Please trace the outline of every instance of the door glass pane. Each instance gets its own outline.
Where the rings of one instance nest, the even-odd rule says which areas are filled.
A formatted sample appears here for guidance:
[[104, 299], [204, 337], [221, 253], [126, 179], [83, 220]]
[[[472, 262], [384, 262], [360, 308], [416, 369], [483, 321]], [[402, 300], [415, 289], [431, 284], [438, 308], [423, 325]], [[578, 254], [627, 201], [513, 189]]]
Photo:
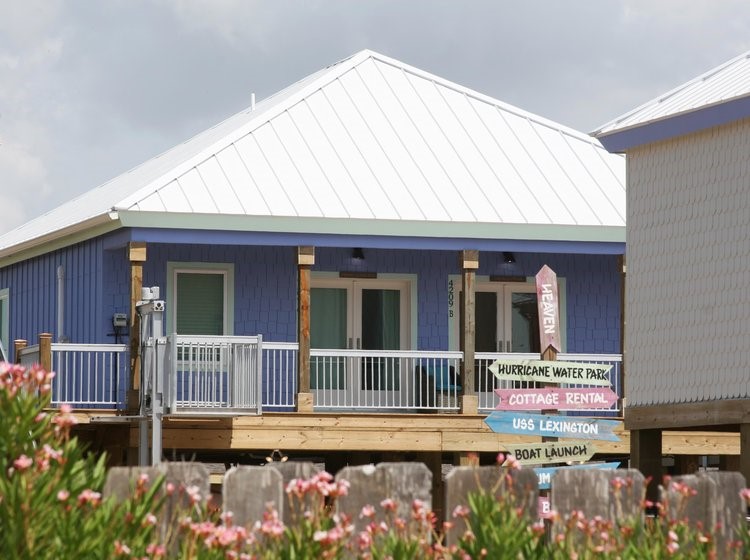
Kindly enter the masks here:
[[531, 293], [513, 292], [511, 299], [511, 330], [512, 352], [531, 353], [536, 353], [540, 352], [540, 347], [538, 317], [537, 297], [535, 292]]
[[[363, 289], [361, 293], [362, 301], [362, 348], [369, 350], [395, 350], [400, 349], [401, 332], [401, 321], [400, 312], [401, 294], [399, 290]], [[398, 390], [400, 386], [399, 379], [399, 361], [394, 358], [363, 358], [362, 378], [362, 385], [365, 389], [380, 390]]]
[[497, 351], [497, 292], [476, 292], [475, 311], [475, 352], [493, 352]]
[[[347, 335], [347, 290], [343, 288], [311, 288], [311, 324], [310, 329], [311, 347], [319, 349], [346, 349]], [[345, 385], [345, 362], [343, 357], [311, 357], [311, 389], [343, 389]]]

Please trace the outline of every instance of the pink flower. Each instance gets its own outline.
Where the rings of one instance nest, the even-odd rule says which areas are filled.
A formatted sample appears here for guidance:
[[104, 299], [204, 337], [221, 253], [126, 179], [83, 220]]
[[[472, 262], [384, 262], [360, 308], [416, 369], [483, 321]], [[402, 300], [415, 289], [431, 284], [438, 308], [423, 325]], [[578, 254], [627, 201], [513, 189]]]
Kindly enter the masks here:
[[57, 496], [58, 501], [64, 502], [65, 501], [69, 498], [70, 493], [66, 490], [62, 490], [58, 491]]
[[365, 505], [362, 509], [360, 514], [360, 518], [373, 518], [375, 514], [375, 509], [373, 506], [369, 505]]
[[100, 503], [101, 499], [101, 494], [90, 489], [84, 489], [79, 495], [77, 499], [78, 505], [80, 507], [89, 503], [92, 507], [96, 507]]
[[126, 544], [118, 540], [115, 540], [114, 545], [114, 550], [116, 555], [125, 555], [130, 554], [131, 550]]
[[14, 467], [20, 472], [22, 472], [26, 470], [33, 465], [33, 459], [32, 459], [24, 454], [21, 454], [13, 463]]
[[397, 507], [396, 503], [393, 499], [387, 498], [380, 502], [381, 507], [386, 511], [396, 511]]

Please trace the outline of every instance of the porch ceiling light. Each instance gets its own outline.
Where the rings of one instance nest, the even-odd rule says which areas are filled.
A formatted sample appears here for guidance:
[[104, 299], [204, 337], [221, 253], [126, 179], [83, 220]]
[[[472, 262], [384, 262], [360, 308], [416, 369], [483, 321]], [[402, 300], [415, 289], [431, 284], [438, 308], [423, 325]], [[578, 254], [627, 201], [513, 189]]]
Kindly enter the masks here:
[[288, 460], [288, 456], [282, 454], [279, 449], [275, 449], [270, 455], [265, 458], [268, 463], [277, 462], [285, 462]]
[[507, 264], [512, 264], [516, 262], [515, 255], [511, 252], [503, 252], [503, 262]]
[[362, 248], [354, 248], [352, 252], [352, 259], [357, 260], [364, 260], [365, 258], [364, 253]]

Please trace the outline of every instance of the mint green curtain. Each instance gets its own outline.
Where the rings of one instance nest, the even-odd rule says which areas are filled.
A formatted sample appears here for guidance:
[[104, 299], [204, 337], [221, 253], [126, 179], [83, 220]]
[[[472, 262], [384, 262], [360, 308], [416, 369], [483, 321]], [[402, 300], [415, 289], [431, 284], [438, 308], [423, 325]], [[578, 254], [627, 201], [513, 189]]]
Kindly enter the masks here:
[[224, 335], [224, 278], [223, 274], [203, 273], [187, 273], [179, 272], [176, 276], [175, 291], [176, 313], [176, 333], [181, 334], [210, 335]]
[[[400, 349], [400, 298], [401, 294], [399, 290], [362, 289], [362, 348], [373, 350], [395, 350]], [[400, 385], [399, 378], [399, 361], [387, 358], [365, 360], [362, 368], [363, 386], [368, 389], [381, 390], [398, 390]]]
[[[311, 320], [310, 335], [312, 348], [327, 349], [342, 349], [347, 347], [347, 290], [343, 288], [311, 288]], [[326, 358], [326, 359], [312, 357], [311, 362], [311, 389], [345, 389], [345, 362], [343, 358], [337, 359]]]

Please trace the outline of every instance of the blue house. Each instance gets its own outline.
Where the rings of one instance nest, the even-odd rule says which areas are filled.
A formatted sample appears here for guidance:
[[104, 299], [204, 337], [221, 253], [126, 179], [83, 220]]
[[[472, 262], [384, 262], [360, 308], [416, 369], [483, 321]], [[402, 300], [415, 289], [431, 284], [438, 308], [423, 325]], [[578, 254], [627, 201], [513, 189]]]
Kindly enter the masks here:
[[615, 363], [613, 382], [620, 391], [622, 266], [625, 244], [625, 158], [605, 151], [596, 139], [372, 51], [362, 51], [315, 73], [158, 156], [5, 235], [0, 238], [0, 337], [20, 360], [38, 359], [37, 336], [47, 332], [52, 367], [58, 372], [54, 402], [72, 402], [105, 447], [121, 446], [125, 462], [138, 437], [129, 420], [144, 402], [143, 388], [149, 381], [138, 365], [145, 341], [137, 308], [144, 287], [159, 287], [167, 349], [164, 450], [226, 456], [280, 449], [290, 455], [317, 454], [335, 462], [372, 459], [372, 453], [428, 453], [427, 462], [438, 466], [448, 453], [499, 452], [509, 437], [490, 432], [481, 420], [494, 407], [497, 382], [486, 367], [499, 356], [539, 357], [535, 275], [545, 263], [557, 273], [561, 303], [563, 358]]

